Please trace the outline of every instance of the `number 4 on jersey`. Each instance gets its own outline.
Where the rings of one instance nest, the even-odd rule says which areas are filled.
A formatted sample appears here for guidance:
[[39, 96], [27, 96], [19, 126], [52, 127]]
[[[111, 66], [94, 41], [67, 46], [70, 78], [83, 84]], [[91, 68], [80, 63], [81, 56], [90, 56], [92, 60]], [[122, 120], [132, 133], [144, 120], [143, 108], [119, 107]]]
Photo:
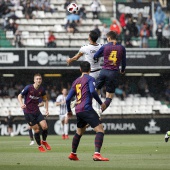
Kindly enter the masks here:
[[115, 64], [116, 66], [117, 58], [117, 51], [112, 51], [110, 55], [109, 56], [109, 61], [112, 61], [114, 66]]

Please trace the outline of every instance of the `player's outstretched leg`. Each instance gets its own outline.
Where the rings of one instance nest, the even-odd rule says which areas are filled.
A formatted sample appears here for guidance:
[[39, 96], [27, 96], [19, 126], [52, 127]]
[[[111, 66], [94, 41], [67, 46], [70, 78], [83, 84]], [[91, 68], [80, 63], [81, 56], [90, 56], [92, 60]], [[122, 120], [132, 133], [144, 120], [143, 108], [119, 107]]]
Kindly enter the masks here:
[[170, 134], [170, 131], [167, 131], [165, 135], [165, 142], [168, 142]]
[[72, 143], [72, 151], [69, 156], [68, 158], [71, 160], [77, 161], [78, 160], [79, 160], [76, 153], [78, 147], [81, 137], [81, 135], [79, 135], [76, 133], [73, 138]]
[[95, 152], [93, 156], [93, 160], [96, 161], [109, 161], [109, 159], [107, 158], [102, 157], [101, 153], [100, 155], [100, 150], [102, 146], [104, 135], [105, 134], [101, 132], [97, 132], [99, 133], [96, 133], [95, 142]]
[[42, 146], [43, 144], [47, 150], [51, 150], [51, 147], [50, 146], [46, 141], [47, 136], [48, 132], [47, 130], [43, 130], [42, 133], [42, 138], [43, 140], [41, 142]]

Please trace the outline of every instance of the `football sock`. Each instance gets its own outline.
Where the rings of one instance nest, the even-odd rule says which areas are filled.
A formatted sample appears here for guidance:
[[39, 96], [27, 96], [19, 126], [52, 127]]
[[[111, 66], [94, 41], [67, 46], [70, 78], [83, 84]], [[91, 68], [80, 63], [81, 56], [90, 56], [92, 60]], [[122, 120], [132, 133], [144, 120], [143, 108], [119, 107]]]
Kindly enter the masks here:
[[46, 140], [48, 134], [48, 131], [47, 130], [43, 130], [42, 133], [42, 137], [43, 141], [47, 141]]
[[61, 122], [61, 131], [63, 135], [64, 133], [64, 126]]
[[40, 138], [40, 133], [34, 133], [34, 137], [36, 141], [39, 146], [41, 145]]
[[81, 135], [79, 135], [76, 133], [73, 138], [72, 143], [72, 152], [75, 153], [76, 153], [78, 146], [80, 141]]
[[100, 150], [102, 146], [104, 135], [105, 134], [101, 132], [97, 132], [99, 133], [96, 133], [95, 142], [95, 152], [101, 153], [100, 152]]
[[29, 129], [29, 133], [30, 139], [31, 141], [35, 140], [33, 138], [33, 134], [32, 129]]
[[64, 124], [64, 134], [67, 135], [68, 135], [68, 124]]
[[104, 103], [106, 104], [106, 108], [109, 106], [112, 100], [111, 98], [106, 98], [105, 102]]

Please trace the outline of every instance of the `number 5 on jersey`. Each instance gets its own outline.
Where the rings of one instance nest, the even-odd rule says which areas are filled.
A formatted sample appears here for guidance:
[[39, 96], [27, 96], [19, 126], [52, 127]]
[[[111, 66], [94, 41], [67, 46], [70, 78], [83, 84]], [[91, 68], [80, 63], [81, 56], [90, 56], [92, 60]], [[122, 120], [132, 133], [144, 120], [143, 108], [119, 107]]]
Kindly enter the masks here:
[[76, 92], [77, 100], [77, 104], [81, 103], [81, 99], [82, 95], [81, 90], [81, 84], [76, 84]]

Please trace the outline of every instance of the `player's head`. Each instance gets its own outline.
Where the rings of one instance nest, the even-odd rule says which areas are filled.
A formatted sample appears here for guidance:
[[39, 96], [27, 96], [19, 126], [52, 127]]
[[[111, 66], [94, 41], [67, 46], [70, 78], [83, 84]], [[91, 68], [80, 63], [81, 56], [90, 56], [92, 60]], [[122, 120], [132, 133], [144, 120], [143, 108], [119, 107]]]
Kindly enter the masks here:
[[67, 95], [68, 93], [67, 89], [66, 88], [62, 88], [62, 93], [63, 95]]
[[117, 38], [117, 33], [113, 31], [109, 31], [106, 35], [108, 42], [111, 41], [115, 40], [116, 42]]
[[90, 72], [91, 67], [90, 69], [90, 63], [88, 61], [84, 61], [80, 63], [80, 70], [82, 73], [85, 72], [87, 73]]
[[42, 82], [42, 78], [41, 74], [38, 73], [34, 75], [34, 81], [35, 85], [40, 86]]
[[95, 31], [90, 31], [89, 36], [89, 40], [93, 42], [96, 42], [99, 36], [97, 32]]

